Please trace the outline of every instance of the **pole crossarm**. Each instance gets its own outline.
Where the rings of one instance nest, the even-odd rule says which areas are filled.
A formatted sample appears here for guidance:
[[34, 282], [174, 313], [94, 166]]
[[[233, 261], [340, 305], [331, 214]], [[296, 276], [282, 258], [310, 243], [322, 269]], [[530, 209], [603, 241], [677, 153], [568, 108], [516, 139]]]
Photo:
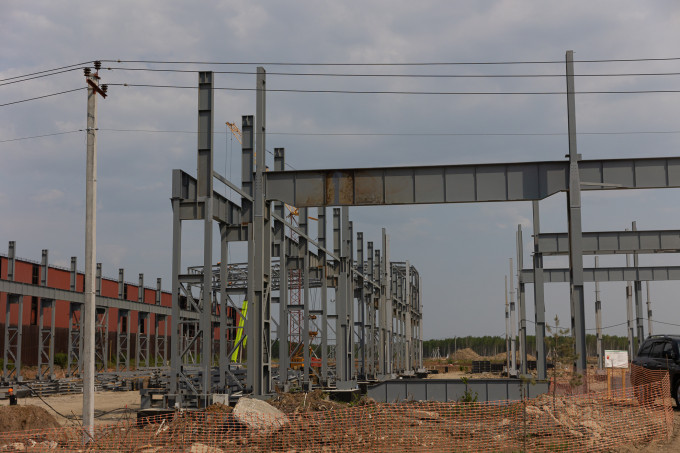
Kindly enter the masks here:
[[[583, 254], [622, 254], [639, 253], [643, 254], [664, 253], [680, 253], [680, 230], [649, 230], [645, 231], [621, 231], [583, 232]], [[568, 233], [541, 233], [538, 237], [538, 252], [545, 256], [564, 255], [569, 254], [569, 246]]]
[[[587, 268], [583, 270], [585, 282], [612, 282], [635, 281], [669, 281], [680, 280], [680, 266], [656, 266], [652, 267], [609, 267]], [[542, 269], [543, 277], [545, 283], [569, 283], [569, 268], [562, 269]], [[534, 273], [533, 269], [523, 269], [520, 276], [520, 280], [524, 283], [534, 283]]]
[[[381, 168], [274, 171], [265, 173], [268, 198], [300, 207], [349, 205], [347, 206], [516, 201], [543, 199], [569, 188], [569, 161], [545, 161], [540, 162], [426, 166], [418, 167], [385, 167]], [[607, 190], [680, 187], [680, 157], [661, 158], [584, 160], [578, 162], [581, 180], [588, 182], [581, 190]]]

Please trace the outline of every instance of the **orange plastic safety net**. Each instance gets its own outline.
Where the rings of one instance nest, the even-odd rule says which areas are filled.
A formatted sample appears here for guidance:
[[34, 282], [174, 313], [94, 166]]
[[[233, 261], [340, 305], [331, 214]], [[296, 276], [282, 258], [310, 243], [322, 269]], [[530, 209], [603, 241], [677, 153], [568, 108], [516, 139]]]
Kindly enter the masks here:
[[411, 402], [384, 404], [368, 401], [357, 405], [314, 412], [280, 414], [267, 417], [250, 416], [246, 419], [224, 406], [200, 412], [177, 412], [166, 418], [146, 419], [144, 424], [132, 422], [97, 427], [92, 441], [83, 448], [83, 433], [74, 427], [49, 431], [0, 433], [0, 451], [47, 451], [190, 452], [214, 453], [225, 452], [324, 452], [509, 452], [513, 451], [560, 452], [610, 451], [620, 446], [668, 439], [671, 434], [673, 413], [668, 374], [634, 369], [632, 374], [637, 385], [572, 395], [551, 392], [534, 399], [480, 403]]

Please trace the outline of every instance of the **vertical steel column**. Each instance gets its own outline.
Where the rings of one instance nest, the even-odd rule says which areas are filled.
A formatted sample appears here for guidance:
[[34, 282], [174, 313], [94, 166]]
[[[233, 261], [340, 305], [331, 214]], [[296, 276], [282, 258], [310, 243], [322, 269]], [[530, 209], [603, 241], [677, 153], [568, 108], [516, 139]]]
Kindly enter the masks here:
[[338, 272], [338, 282], [336, 290], [336, 312], [337, 316], [336, 327], [336, 385], [338, 389], [347, 389], [351, 378], [351, 351], [349, 345], [353, 336], [352, 332], [353, 328], [349, 322], [348, 308], [350, 296], [348, 292], [348, 270], [349, 266], [348, 259], [348, 244], [347, 237], [349, 230], [348, 210], [345, 206], [341, 208], [334, 208], [334, 237], [336, 245], [336, 253], [340, 258]]
[[102, 276], [102, 263], [96, 263], [95, 287], [95, 292], [96, 296], [101, 296]]
[[374, 274], [377, 278], [379, 284], [377, 302], [376, 336], [377, 336], [376, 355], [377, 365], [376, 374], [383, 376], [385, 375], [385, 370], [384, 366], [385, 360], [385, 347], [384, 349], [385, 338], [384, 309], [385, 305], [383, 289], [384, 283], [384, 275], [381, 258], [380, 249], [375, 249]]
[[365, 285], [364, 299], [367, 312], [367, 325], [366, 334], [367, 338], [366, 351], [366, 369], [367, 379], [375, 379], [375, 313], [374, 290], [373, 282], [375, 281], [374, 262], [374, 258], [373, 241], [367, 241], [367, 265], [366, 272], [371, 282], [369, 285]]
[[229, 384], [228, 380], [229, 366], [230, 361], [227, 336], [229, 331], [228, 318], [228, 298], [227, 289], [229, 284], [228, 269], [228, 225], [224, 223], [219, 223], [220, 239], [220, 261], [219, 265], [220, 281], [219, 294], [220, 298], [219, 323], [219, 362], [218, 360], [219, 374], [218, 387], [226, 392]]
[[264, 183], [265, 161], [266, 148], [265, 144], [266, 96], [265, 68], [257, 67], [256, 99], [256, 158], [252, 231], [253, 235], [249, 242], [249, 265], [248, 298], [251, 306], [247, 320], [248, 330], [248, 383], [254, 395], [265, 395], [271, 392], [270, 334], [271, 296], [270, 276], [271, 268], [271, 251], [270, 204], [265, 198], [266, 190]]
[[129, 365], [130, 333], [130, 319], [129, 310], [123, 309], [118, 309], [116, 344], [116, 371], [121, 371], [121, 361], [123, 365], [122, 371], [130, 371]]
[[[636, 327], [637, 329], [637, 345], [639, 347], [644, 339], [644, 321], [643, 310], [642, 287], [642, 283], [639, 279], [639, 272], [638, 268], [639, 264], [638, 257], [638, 253], [634, 253], [633, 256], [636, 278], [634, 283], [635, 297]], [[636, 221], [633, 221], [632, 226], [632, 231], [637, 231], [637, 226]], [[637, 355], [637, 349], [636, 347], [635, 355]]]
[[518, 280], [518, 285], [519, 295], [518, 299], [519, 307], [519, 330], [520, 352], [521, 361], [520, 368], [521, 375], [527, 375], [527, 344], [526, 321], [525, 285], [521, 277], [521, 273], [524, 267], [523, 264], [523, 237], [521, 225], [518, 225], [517, 238], [517, 258]]
[[648, 328], [649, 332], [649, 336], [653, 336], [653, 322], [652, 315], [653, 315], [651, 306], [650, 289], [650, 282], [648, 281], [646, 282], [647, 304]]
[[584, 293], [582, 245], [581, 200], [579, 166], [578, 162], [581, 157], [577, 153], [575, 109], [574, 69], [573, 64], [573, 51], [566, 51], [567, 96], [569, 147], [569, 161], [570, 165], [569, 176], [568, 206], [569, 238], [570, 254], [569, 252], [571, 289], [572, 325], [572, 333], [575, 339], [576, 367], [577, 372], [587, 372], [586, 361], [586, 342]]
[[539, 206], [539, 200], [532, 201], [534, 254], [533, 259], [534, 287], [535, 333], [536, 343], [537, 371], [537, 379], [547, 379], [547, 373], [545, 339], [545, 311], [544, 288], [543, 265], [543, 257], [539, 250], [540, 219]]
[[358, 295], [357, 299], [358, 303], [358, 313], [359, 339], [359, 351], [358, 364], [359, 368], [358, 375], [365, 379], [367, 372], [366, 333], [366, 283], [364, 277], [365, 273], [364, 262], [363, 232], [357, 232], [357, 243], [356, 247], [357, 251], [357, 271], [360, 273], [357, 275]]
[[[322, 385], [327, 385], [328, 375], [328, 325], [327, 288], [328, 284], [327, 265], [327, 256], [325, 251], [319, 250], [319, 264], [321, 267], [321, 303], [322, 313], [321, 352], [321, 380]], [[318, 229], [318, 242], [322, 248], [327, 248], [327, 242], [326, 207], [317, 207]]]
[[384, 298], [383, 302], [384, 308], [384, 320], [383, 327], [385, 331], [384, 358], [384, 374], [393, 374], [392, 334], [393, 322], [392, 291], [392, 272], [390, 259], [389, 240], [390, 239], [386, 232], [386, 228], [382, 228], [382, 244], [383, 254], [382, 258], [383, 264], [383, 278], [384, 286], [383, 290]]
[[[303, 300], [303, 324], [302, 328], [303, 358], [303, 373], [302, 388], [305, 392], [311, 390], [310, 373], [311, 366], [310, 347], [310, 299], [309, 276], [309, 244], [306, 237], [300, 235], [299, 240], [299, 252], [302, 258]], [[299, 227], [305, 235], [309, 235], [308, 220], [308, 208], [299, 208]]]
[[148, 321], [149, 319], [149, 313], [138, 311], [137, 314], [137, 327], [135, 356], [135, 368], [138, 369], [142, 367], [150, 367], [149, 358], [150, 360], [149, 349], [150, 345], [149, 338], [149, 332], [150, 326]]
[[179, 277], [181, 270], [181, 251], [182, 225], [180, 211], [181, 191], [180, 193], [181, 181], [177, 180], [180, 175], [173, 172], [172, 195], [171, 201], [173, 216], [172, 236], [173, 240], [172, 248], [173, 252], [172, 261], [172, 304], [170, 346], [170, 395], [174, 395], [175, 403], [181, 406], [182, 402], [180, 391], [180, 384], [181, 374], [183, 370], [182, 363], [181, 343], [182, 333], [182, 324], [180, 318], [180, 294], [182, 289]]
[[508, 298], [508, 278], [506, 274], [505, 279], [505, 329], [506, 351], [506, 364], [508, 375], [510, 375], [511, 369], [511, 363], [510, 328], [510, 312]]
[[517, 371], [517, 364], [516, 335], [517, 326], [516, 321], [515, 298], [514, 282], [513, 261], [511, 257], [509, 261], [510, 275], [509, 279], [510, 281], [510, 326], [511, 360], [511, 371], [512, 375], [515, 375]]
[[[155, 335], [154, 358], [153, 367], [166, 366], [167, 358], [167, 318], [165, 315], [155, 314], [154, 319], [154, 331]], [[162, 321], [165, 326], [165, 334], [161, 335], [160, 324]]]
[[[596, 325], [596, 346], [598, 369], [604, 369], [604, 360], [602, 340], [602, 317], [599, 282], [595, 281], [595, 303]], [[598, 268], [599, 264], [599, 257], [595, 256], [595, 268]]]
[[197, 198], [203, 202], [204, 209], [203, 226], [203, 276], [200, 306], [201, 310], [199, 323], [202, 337], [200, 365], [202, 377], [201, 387], [203, 396], [199, 398], [199, 404], [209, 405], [208, 399], [211, 392], [212, 381], [211, 370], [213, 338], [212, 319], [212, 307], [214, 290], [212, 283], [213, 212], [213, 139], [214, 119], [213, 108], [214, 102], [213, 73], [208, 71], [198, 73], [198, 115], [197, 152], [198, 156], [197, 167]]
[[406, 264], [405, 289], [405, 302], [404, 327], [405, 337], [404, 341], [405, 345], [405, 360], [404, 367], [406, 371], [412, 371], [412, 361], [413, 357], [412, 352], [412, 328], [411, 309], [412, 305], [411, 294], [411, 278], [410, 263], [407, 259]]
[[419, 351], [419, 361], [418, 365], [419, 369], [423, 369], [423, 346], [422, 323], [422, 317], [423, 311], [422, 300], [422, 287], [423, 289], [422, 281], [422, 277], [418, 274], [418, 310], [419, 314], [418, 325]]
[[[21, 350], [22, 338], [23, 316], [23, 295], [7, 294], [6, 299], [6, 310], [4, 336], [4, 342], [3, 379], [7, 381], [12, 380], [21, 381]], [[8, 248], [8, 280], [14, 281], [15, 277], [16, 248], [15, 241], [10, 241]], [[11, 319], [11, 306], [16, 304], [18, 308], [17, 321], [16, 325], [12, 326]]]
[[[40, 301], [38, 345], [39, 346], [38, 357], [38, 366], [36, 379], [41, 380], [47, 378], [53, 381], [54, 377], [54, 349], [55, 327], [55, 303], [54, 299], [45, 299], [41, 298]], [[48, 250], [42, 249], [42, 259], [40, 269], [40, 285], [44, 287], [48, 287], [48, 277], [49, 267]], [[51, 317], [49, 327], [45, 328], [45, 310], [49, 308]], [[43, 369], [46, 365], [47, 369]]]
[[[636, 353], [634, 345], [635, 328], [633, 318], [633, 289], [632, 282], [628, 280], [626, 288], [626, 299], [627, 321], [628, 347], [629, 356], [629, 360], [632, 360]], [[626, 253], [626, 268], [630, 267], [630, 255]], [[626, 228], [626, 232], [630, 230]]]
[[[104, 307], [96, 307], [95, 310], [95, 358], [95, 368], [96, 372], [106, 372], [108, 368], [108, 349], [109, 335], [108, 308]], [[97, 359], [99, 359], [99, 364], [96, 363]]]
[[[288, 371], [290, 364], [288, 342], [289, 330], [288, 307], [288, 254], [289, 247], [285, 224], [281, 222], [277, 222], [275, 229], [275, 236], [274, 240], [278, 243], [279, 267], [279, 322], [277, 334], [279, 341], [279, 382], [286, 388], [288, 381]], [[274, 148], [274, 171], [285, 171], [285, 148]], [[286, 207], [284, 202], [276, 202], [272, 207], [282, 220], [286, 218]]]
[[69, 319], [68, 336], [69, 340], [67, 358], [67, 368], [66, 373], [67, 377], [80, 377], [82, 372], [82, 359], [83, 339], [82, 335], [83, 327], [82, 304], [71, 302], [69, 305]]

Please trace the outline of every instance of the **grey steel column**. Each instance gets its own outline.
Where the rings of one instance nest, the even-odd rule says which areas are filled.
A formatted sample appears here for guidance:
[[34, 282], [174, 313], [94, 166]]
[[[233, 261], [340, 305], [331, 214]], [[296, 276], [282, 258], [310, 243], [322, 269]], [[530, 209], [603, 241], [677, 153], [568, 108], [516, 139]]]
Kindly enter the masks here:
[[228, 242], [227, 238], [228, 230], [228, 225], [224, 223], [219, 223], [220, 239], [220, 265], [219, 269], [220, 275], [220, 316], [219, 320], [220, 324], [219, 333], [219, 374], [218, 387], [226, 393], [228, 388], [228, 377], [230, 358], [228, 352], [228, 343], [227, 334], [229, 330], [228, 319], [228, 299], [227, 288], [229, 283], [228, 272]]
[[390, 259], [389, 240], [389, 235], [387, 235], [385, 227], [382, 229], [383, 251], [383, 262], [384, 284], [386, 285], [384, 289], [384, 301], [385, 319], [383, 325], [385, 329], [385, 347], [384, 358], [385, 362], [384, 369], [385, 374], [393, 374], [392, 336], [393, 320], [392, 293], [392, 272]]
[[350, 387], [352, 361], [350, 343], [353, 337], [353, 327], [350, 323], [348, 310], [349, 302], [351, 296], [348, 292], [349, 286], [347, 281], [349, 277], [349, 244], [347, 238], [349, 230], [348, 210], [345, 206], [339, 209], [334, 207], [334, 230], [335, 236], [338, 240], [340, 260], [339, 264], [338, 285], [336, 291], [336, 311], [337, 315], [336, 332], [336, 385], [338, 389], [346, 389]]
[[376, 373], [381, 376], [385, 374], [385, 369], [384, 365], [385, 361], [385, 337], [384, 310], [385, 306], [384, 293], [384, 279], [383, 264], [381, 258], [380, 249], [375, 250], [375, 268], [374, 272], [379, 284], [377, 302], [376, 334], [377, 338], [376, 351], [377, 368]]
[[573, 63], [573, 51], [567, 51], [566, 56], [567, 90], [569, 147], [569, 157], [570, 167], [569, 172], [568, 213], [569, 230], [571, 291], [572, 319], [572, 332], [575, 339], [575, 350], [577, 357], [575, 365], [577, 373], [587, 371], [586, 361], [587, 357], [586, 345], [585, 310], [583, 280], [581, 204], [579, 165], [580, 157], [577, 152], [575, 110], [574, 68]]
[[533, 259], [534, 285], [535, 321], [536, 354], [537, 358], [537, 375], [538, 379], [547, 379], [547, 373], [545, 339], [545, 312], [544, 289], [543, 262], [543, 257], [539, 250], [540, 219], [539, 206], [539, 200], [532, 201], [534, 254]]
[[405, 345], [405, 360], [404, 367], [406, 371], [412, 371], [412, 330], [411, 307], [411, 282], [410, 263], [407, 259], [406, 264], [405, 289], [405, 310], [404, 329], [405, 337], [404, 341]]
[[173, 252], [172, 261], [172, 310], [170, 343], [170, 367], [171, 371], [170, 378], [170, 395], [175, 395], [176, 403], [182, 404], [179, 388], [180, 374], [182, 370], [180, 344], [180, 340], [182, 336], [182, 324], [180, 321], [180, 299], [181, 285], [179, 280], [179, 276], [181, 271], [181, 250], [182, 226], [180, 214], [180, 198], [181, 194], [177, 193], [179, 185], [173, 180], [173, 196], [171, 200], [173, 216], [173, 224], [172, 231], [173, 243], [172, 248]]
[[346, 281], [347, 287], [347, 297], [348, 333], [348, 358], [349, 380], [356, 379], [355, 359], [355, 309], [354, 299], [355, 295], [353, 270], [354, 268], [354, 243], [353, 222], [349, 220], [349, 207], [345, 206], [341, 208], [341, 217], [346, 219], [346, 227], [343, 228], [342, 233], [343, 241], [346, 242], [347, 252], [347, 269], [346, 267], [347, 277]]
[[[38, 365], [36, 379], [41, 380], [47, 378], [51, 380], [54, 379], [54, 346], [55, 324], [55, 303], [54, 299], [48, 299], [40, 298], [39, 303], [38, 356]], [[40, 270], [40, 285], [44, 287], [48, 286], [49, 261], [47, 249], [43, 249]], [[50, 309], [51, 319], [50, 328], [45, 328], [45, 310]], [[44, 370], [44, 366], [47, 366], [47, 370]]]
[[511, 369], [512, 375], [515, 375], [517, 371], [517, 357], [516, 342], [517, 338], [516, 335], [517, 325], [516, 321], [515, 298], [514, 281], [513, 262], [511, 257], [509, 261], [510, 275], [509, 279], [510, 281], [510, 314], [511, 358]]
[[[371, 379], [375, 378], [375, 333], [376, 329], [374, 291], [374, 286], [371, 284], [365, 288], [365, 303], [367, 312], [368, 326], [366, 334], [368, 340], [366, 346], [366, 368], [367, 378]], [[366, 271], [370, 280], [375, 281], [373, 241], [367, 242], [367, 267]]]
[[[596, 324], [596, 345], [597, 357], [598, 369], [604, 369], [604, 360], [602, 340], [602, 321], [601, 304], [600, 295], [599, 282], [595, 282], [595, 302]], [[597, 268], [599, 264], [599, 257], [595, 256], [595, 262], [594, 267]]]
[[[279, 351], [279, 381], [285, 388], [288, 381], [288, 371], [290, 364], [288, 341], [289, 331], [288, 306], [289, 300], [288, 287], [289, 273], [288, 268], [289, 240], [286, 235], [286, 227], [282, 223], [277, 232], [277, 237], [274, 239], [279, 242], [279, 256], [280, 260], [279, 281], [279, 323], [278, 327]], [[285, 148], [274, 148], [274, 167], [275, 171], [285, 171]], [[277, 202], [273, 208], [282, 219], [286, 219], [286, 208], [285, 204], [281, 202]]]
[[506, 349], [506, 364], [508, 375], [510, 375], [512, 367], [511, 364], [511, 359], [510, 320], [510, 311], [508, 299], [508, 278], [506, 274], [505, 279], [505, 327]]
[[646, 282], [647, 302], [647, 308], [648, 324], [649, 336], [653, 336], [653, 321], [652, 317], [653, 315], [651, 307], [650, 288], [650, 282], [648, 281]]
[[[527, 337], [526, 314], [525, 285], [521, 278], [518, 277], [518, 285], [519, 295], [518, 299], [519, 309], [519, 330], [520, 352], [521, 361], [520, 368], [521, 375], [527, 375], [527, 357], [528, 353], [527, 348]], [[523, 238], [521, 225], [518, 225], [517, 238], [517, 262], [518, 276], [521, 275], [521, 271], [524, 269], [523, 260]]]
[[364, 251], [363, 232], [357, 232], [357, 243], [356, 247], [357, 251], [357, 270], [360, 274], [357, 276], [358, 294], [357, 300], [358, 302], [358, 311], [359, 339], [359, 355], [358, 359], [359, 363], [359, 375], [365, 379], [367, 373], [366, 368], [367, 361], [366, 344], [366, 283], [364, 277], [365, 273], [364, 266]]
[[[310, 300], [309, 277], [309, 244], [307, 238], [301, 235], [299, 238], [300, 250], [302, 261], [303, 295], [303, 324], [302, 328], [303, 358], [303, 375], [302, 388], [306, 391], [311, 390], [310, 375], [311, 364], [310, 349]], [[309, 234], [308, 223], [308, 208], [299, 208], [299, 226], [305, 236]]]
[[[328, 319], [327, 296], [328, 275], [327, 274], [327, 254], [323, 251], [319, 251], [321, 271], [321, 295], [322, 317], [321, 348], [321, 375], [322, 385], [326, 385], [328, 378]], [[318, 225], [318, 241], [322, 248], [327, 248], [327, 242], [326, 207], [321, 207], [317, 209]]]
[[248, 331], [248, 375], [247, 382], [254, 395], [266, 395], [271, 391], [270, 334], [271, 289], [270, 284], [271, 254], [271, 234], [269, 210], [270, 206], [265, 197], [266, 191], [264, 184], [265, 160], [266, 148], [265, 144], [266, 92], [264, 67], [257, 67], [256, 99], [256, 161], [254, 187], [253, 224], [253, 237], [249, 243], [253, 250], [249, 255], [249, 270], [248, 293], [250, 307], [247, 321]]
[[214, 289], [212, 283], [213, 214], [213, 139], [214, 120], [213, 107], [214, 103], [213, 72], [199, 72], [198, 91], [197, 176], [197, 198], [202, 201], [204, 206], [203, 231], [204, 240], [203, 245], [203, 278], [201, 296], [200, 328], [202, 335], [200, 366], [202, 377], [201, 383], [203, 398], [200, 404], [208, 405], [208, 396], [211, 392], [212, 381], [211, 370], [213, 337], [212, 320], [212, 305]]
[[[627, 322], [628, 348], [629, 356], [629, 360], [632, 360], [636, 353], [634, 345], [634, 335], [635, 330], [633, 318], [633, 289], [632, 282], [628, 280], [626, 288], [626, 300]], [[628, 268], [630, 265], [630, 255], [626, 253], [626, 267]]]
[[[638, 272], [637, 270], [639, 265], [638, 252], [633, 254], [634, 265], [637, 277], [634, 283], [635, 297], [636, 326], [637, 332], [637, 345], [639, 347], [644, 339], [644, 321], [643, 310], [642, 287], [642, 283], [639, 279]], [[632, 230], [637, 231], [636, 220], [632, 224]], [[637, 355], [637, 349], [634, 354]]]

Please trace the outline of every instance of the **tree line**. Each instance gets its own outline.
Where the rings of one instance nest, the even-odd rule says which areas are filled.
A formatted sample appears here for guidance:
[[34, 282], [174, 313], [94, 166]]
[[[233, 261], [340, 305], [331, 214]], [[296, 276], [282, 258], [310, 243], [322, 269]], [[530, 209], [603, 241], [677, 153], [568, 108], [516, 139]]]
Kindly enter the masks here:
[[[452, 338], [427, 340], [423, 342], [423, 356], [426, 358], [432, 357], [436, 348], [438, 347], [440, 357], [446, 357], [454, 353], [458, 350], [469, 348], [481, 356], [492, 356], [506, 352], [506, 341], [504, 336], [468, 336], [464, 337], [456, 337]], [[602, 340], [604, 350], [627, 350], [628, 344], [628, 337], [609, 335], [603, 335]], [[589, 333], [586, 337], [586, 345], [588, 356], [596, 356], [596, 336]], [[534, 335], [527, 335], [527, 353], [536, 356], [536, 341]], [[519, 337], [516, 344], [519, 349]]]

